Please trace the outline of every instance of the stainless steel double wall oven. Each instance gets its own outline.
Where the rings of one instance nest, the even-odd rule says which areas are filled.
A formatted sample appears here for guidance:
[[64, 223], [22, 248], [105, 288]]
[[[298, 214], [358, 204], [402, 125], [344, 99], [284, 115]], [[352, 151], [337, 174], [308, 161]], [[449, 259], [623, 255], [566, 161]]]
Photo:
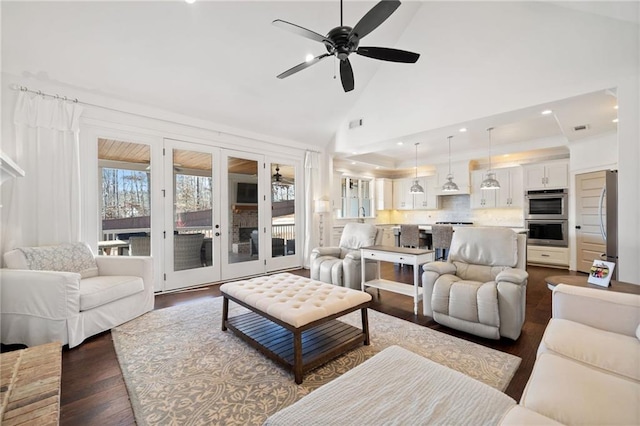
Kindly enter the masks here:
[[568, 247], [568, 198], [566, 189], [550, 189], [548, 190], [535, 190], [527, 191], [525, 198], [525, 218], [526, 226], [529, 232], [528, 244], [534, 245]]

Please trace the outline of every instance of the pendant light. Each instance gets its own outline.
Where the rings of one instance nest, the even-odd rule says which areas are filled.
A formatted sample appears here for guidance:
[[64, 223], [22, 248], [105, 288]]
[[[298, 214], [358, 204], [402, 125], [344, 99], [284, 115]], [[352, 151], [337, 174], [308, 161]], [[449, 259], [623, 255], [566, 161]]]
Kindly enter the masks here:
[[495, 178], [495, 173], [492, 172], [491, 167], [491, 132], [494, 128], [488, 128], [487, 130], [489, 134], [489, 168], [487, 172], [487, 177], [483, 180], [481, 184], [480, 189], [485, 190], [491, 190], [500, 189], [500, 184]]
[[417, 163], [418, 159], [417, 148], [419, 144], [420, 143], [415, 143], [415, 149], [416, 153], [415, 158], [415, 179], [413, 184], [410, 189], [410, 193], [413, 194], [421, 194], [425, 193], [423, 188], [419, 183], [417, 177]]
[[453, 176], [451, 172], [451, 140], [453, 136], [449, 136], [448, 138], [449, 146], [449, 171], [447, 177], [446, 176], [447, 182], [443, 183], [442, 190], [444, 192], [454, 192], [459, 191], [459, 189], [458, 185], [454, 182], [453, 181]]

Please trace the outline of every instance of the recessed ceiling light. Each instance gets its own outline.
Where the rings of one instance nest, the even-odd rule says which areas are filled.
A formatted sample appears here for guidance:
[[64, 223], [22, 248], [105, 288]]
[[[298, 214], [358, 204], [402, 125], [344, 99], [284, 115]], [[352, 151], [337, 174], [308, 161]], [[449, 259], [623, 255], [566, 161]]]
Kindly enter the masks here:
[[614, 123], [618, 123], [618, 118], [616, 118], [611, 121]]
[[398, 141], [400, 142], [396, 142], [398, 143], [396, 144], [400, 146], [404, 144], [403, 143], [402, 141]]
[[357, 153], [358, 152], [354, 151], [353, 150], [352, 155], [357, 155]]
[[381, 167], [380, 166], [376, 166], [375, 169], [380, 169]]
[[192, 4], [195, 3], [196, 0], [186, 0], [184, 1], [188, 4]]
[[544, 110], [540, 113], [543, 115], [548, 115], [552, 113], [553, 111], [549, 109], [545, 110]]
[[357, 163], [354, 161], [350, 163], [352, 164], [350, 165], [354, 165]]
[[618, 109], [618, 105], [615, 105], [614, 108], [615, 109], [617, 110]]
[[[311, 54], [307, 54], [305, 58], [305, 61], [308, 62], [312, 61], [314, 58], [315, 57]], [[196, 0], [192, 0], [194, 1]]]
[[460, 127], [459, 132], [466, 132], [467, 130], [467, 128], [463, 128], [465, 127], [461, 128]]

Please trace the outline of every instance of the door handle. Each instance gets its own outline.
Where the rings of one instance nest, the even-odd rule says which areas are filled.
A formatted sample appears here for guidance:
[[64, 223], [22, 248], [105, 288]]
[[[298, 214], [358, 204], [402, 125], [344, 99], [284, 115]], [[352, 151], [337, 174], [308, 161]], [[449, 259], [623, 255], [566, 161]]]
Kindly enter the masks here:
[[581, 229], [581, 227], [582, 226], [579, 225], [575, 226], [575, 229]]
[[220, 236], [220, 232], [216, 232], [215, 235], [216, 236]]

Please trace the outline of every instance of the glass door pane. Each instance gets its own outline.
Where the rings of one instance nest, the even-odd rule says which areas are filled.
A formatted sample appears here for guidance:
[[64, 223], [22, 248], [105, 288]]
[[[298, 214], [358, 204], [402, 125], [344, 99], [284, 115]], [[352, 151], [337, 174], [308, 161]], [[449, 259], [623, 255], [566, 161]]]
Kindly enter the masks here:
[[266, 169], [264, 173], [270, 193], [270, 198], [266, 209], [268, 222], [265, 245], [268, 255], [265, 260], [267, 272], [300, 267], [302, 263], [302, 253], [305, 241], [303, 228], [304, 222], [304, 198], [302, 192], [302, 171], [300, 163], [292, 159], [274, 158], [269, 158]]
[[173, 230], [174, 256], [173, 266], [175, 271], [198, 268], [212, 265], [212, 210], [213, 206], [212, 189], [213, 182], [212, 173], [212, 154], [185, 150], [173, 149], [174, 201], [174, 226]]
[[295, 181], [295, 166], [277, 163], [271, 163], [271, 257], [290, 256], [296, 254], [296, 232], [295, 209], [296, 188]]
[[260, 241], [258, 199], [258, 161], [239, 157], [229, 156], [227, 165], [228, 177], [230, 184], [229, 203], [231, 207], [228, 211], [228, 219], [230, 235], [228, 243], [228, 263], [235, 263], [246, 262], [258, 259], [260, 252]]

